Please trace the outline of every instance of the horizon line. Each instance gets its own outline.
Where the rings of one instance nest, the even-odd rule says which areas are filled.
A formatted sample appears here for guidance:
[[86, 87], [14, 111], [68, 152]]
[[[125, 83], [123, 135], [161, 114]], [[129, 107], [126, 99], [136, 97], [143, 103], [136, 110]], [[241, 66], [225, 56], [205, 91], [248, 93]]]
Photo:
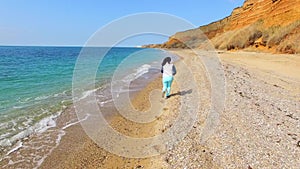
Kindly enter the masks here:
[[[0, 44], [0, 47], [83, 47], [81, 48], [86, 47], [98, 47], [111, 48], [113, 47], [105, 46], [85, 46], [81, 45], [83, 46], [79, 45], [6, 45]], [[115, 47], [130, 48], [141, 48], [142, 46], [143, 45], [138, 45], [136, 46], [112, 46]]]

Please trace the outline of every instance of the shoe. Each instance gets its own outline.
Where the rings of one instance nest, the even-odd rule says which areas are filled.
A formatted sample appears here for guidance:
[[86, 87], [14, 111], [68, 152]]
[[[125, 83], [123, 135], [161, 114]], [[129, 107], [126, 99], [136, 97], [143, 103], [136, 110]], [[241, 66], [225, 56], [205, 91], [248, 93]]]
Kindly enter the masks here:
[[170, 95], [165, 97], [166, 99], [170, 98]]

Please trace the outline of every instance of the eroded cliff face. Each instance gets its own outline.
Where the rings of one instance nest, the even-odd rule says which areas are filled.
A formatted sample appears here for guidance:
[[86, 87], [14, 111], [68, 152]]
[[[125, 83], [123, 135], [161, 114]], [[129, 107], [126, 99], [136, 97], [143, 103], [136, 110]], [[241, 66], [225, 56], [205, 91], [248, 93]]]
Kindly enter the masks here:
[[269, 27], [275, 25], [280, 25], [285, 26], [299, 19], [300, 0], [246, 0], [243, 5], [244, 6], [234, 9], [230, 17], [230, 22], [225, 26], [225, 30], [232, 30], [241, 28], [245, 26], [250, 25], [260, 19], [264, 20], [264, 26]]
[[[197, 48], [205, 46], [204, 43], [208, 43], [207, 38], [211, 41], [215, 48], [228, 50], [237, 49], [242, 49], [251, 47], [256, 48], [266, 48], [267, 50], [271, 49], [275, 51], [286, 53], [293, 53], [300, 52], [300, 48], [296, 42], [300, 37], [299, 29], [300, 25], [300, 0], [246, 0], [242, 6], [234, 9], [231, 14], [231, 15], [221, 20], [200, 27], [196, 29], [188, 30], [183, 32], [179, 32], [172, 36], [166, 43], [158, 45], [153, 45], [150, 47], [175, 48]], [[286, 47], [289, 51], [284, 51]]]

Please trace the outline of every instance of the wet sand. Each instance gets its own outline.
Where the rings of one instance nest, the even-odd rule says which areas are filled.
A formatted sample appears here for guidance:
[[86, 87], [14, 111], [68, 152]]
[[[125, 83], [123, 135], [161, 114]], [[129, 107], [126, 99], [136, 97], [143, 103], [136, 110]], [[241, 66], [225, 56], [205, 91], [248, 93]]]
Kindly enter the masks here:
[[[60, 144], [44, 162], [40, 168], [161, 168], [165, 166], [164, 161], [161, 157], [156, 157], [141, 159], [132, 159], [118, 156], [108, 152], [101, 148], [88, 137], [85, 133], [81, 126], [79, 124], [71, 127], [66, 130], [66, 134], [63, 138]], [[115, 115], [109, 119], [110, 124], [113, 128], [119, 132], [132, 137], [149, 137], [161, 132], [161, 128], [157, 127], [158, 123], [157, 121], [151, 123], [145, 124], [138, 124], [131, 121], [125, 119], [120, 115]], [[143, 90], [137, 93], [133, 96], [132, 103], [137, 110], [144, 111], [150, 107], [150, 103], [148, 99], [149, 94], [152, 90], [157, 89], [161, 90], [161, 80], [162, 79], [158, 78], [148, 84]]]

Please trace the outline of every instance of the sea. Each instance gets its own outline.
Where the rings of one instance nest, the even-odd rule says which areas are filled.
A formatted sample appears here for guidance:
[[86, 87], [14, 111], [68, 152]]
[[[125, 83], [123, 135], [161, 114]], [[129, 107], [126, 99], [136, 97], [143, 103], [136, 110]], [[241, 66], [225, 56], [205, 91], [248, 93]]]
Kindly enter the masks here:
[[[175, 58], [177, 57], [163, 50], [126, 47], [116, 47], [110, 48], [92, 47], [88, 48], [80, 47], [56, 47], [34, 46], [0, 46], [0, 166], [5, 168], [23, 166], [31, 168], [38, 167], [59, 143], [65, 133], [64, 130], [74, 124], [79, 123], [75, 120], [64, 123], [64, 126], [57, 126], [57, 121], [73, 103], [72, 92], [72, 84], [75, 66], [83, 50], [88, 50], [88, 57], [83, 58], [89, 63], [99, 63], [96, 73], [94, 77], [95, 81], [94, 87], [82, 91], [82, 98], [95, 91], [100, 91], [99, 98], [100, 105], [103, 106], [113, 102], [111, 95], [111, 85], [115, 72], [118, 72], [118, 77], [121, 82], [139, 81], [130, 88], [123, 87], [122, 83], [118, 83], [120, 92], [138, 91], [150, 81], [160, 74], [160, 65], [162, 60], [167, 56]], [[99, 57], [101, 51], [107, 51], [100, 64]], [[21, 158], [12, 157], [13, 154], [17, 154]], [[121, 64], [122, 71], [117, 71]], [[39, 138], [40, 144], [36, 144], [38, 140], [35, 138]], [[44, 153], [34, 154], [41, 151]]]

